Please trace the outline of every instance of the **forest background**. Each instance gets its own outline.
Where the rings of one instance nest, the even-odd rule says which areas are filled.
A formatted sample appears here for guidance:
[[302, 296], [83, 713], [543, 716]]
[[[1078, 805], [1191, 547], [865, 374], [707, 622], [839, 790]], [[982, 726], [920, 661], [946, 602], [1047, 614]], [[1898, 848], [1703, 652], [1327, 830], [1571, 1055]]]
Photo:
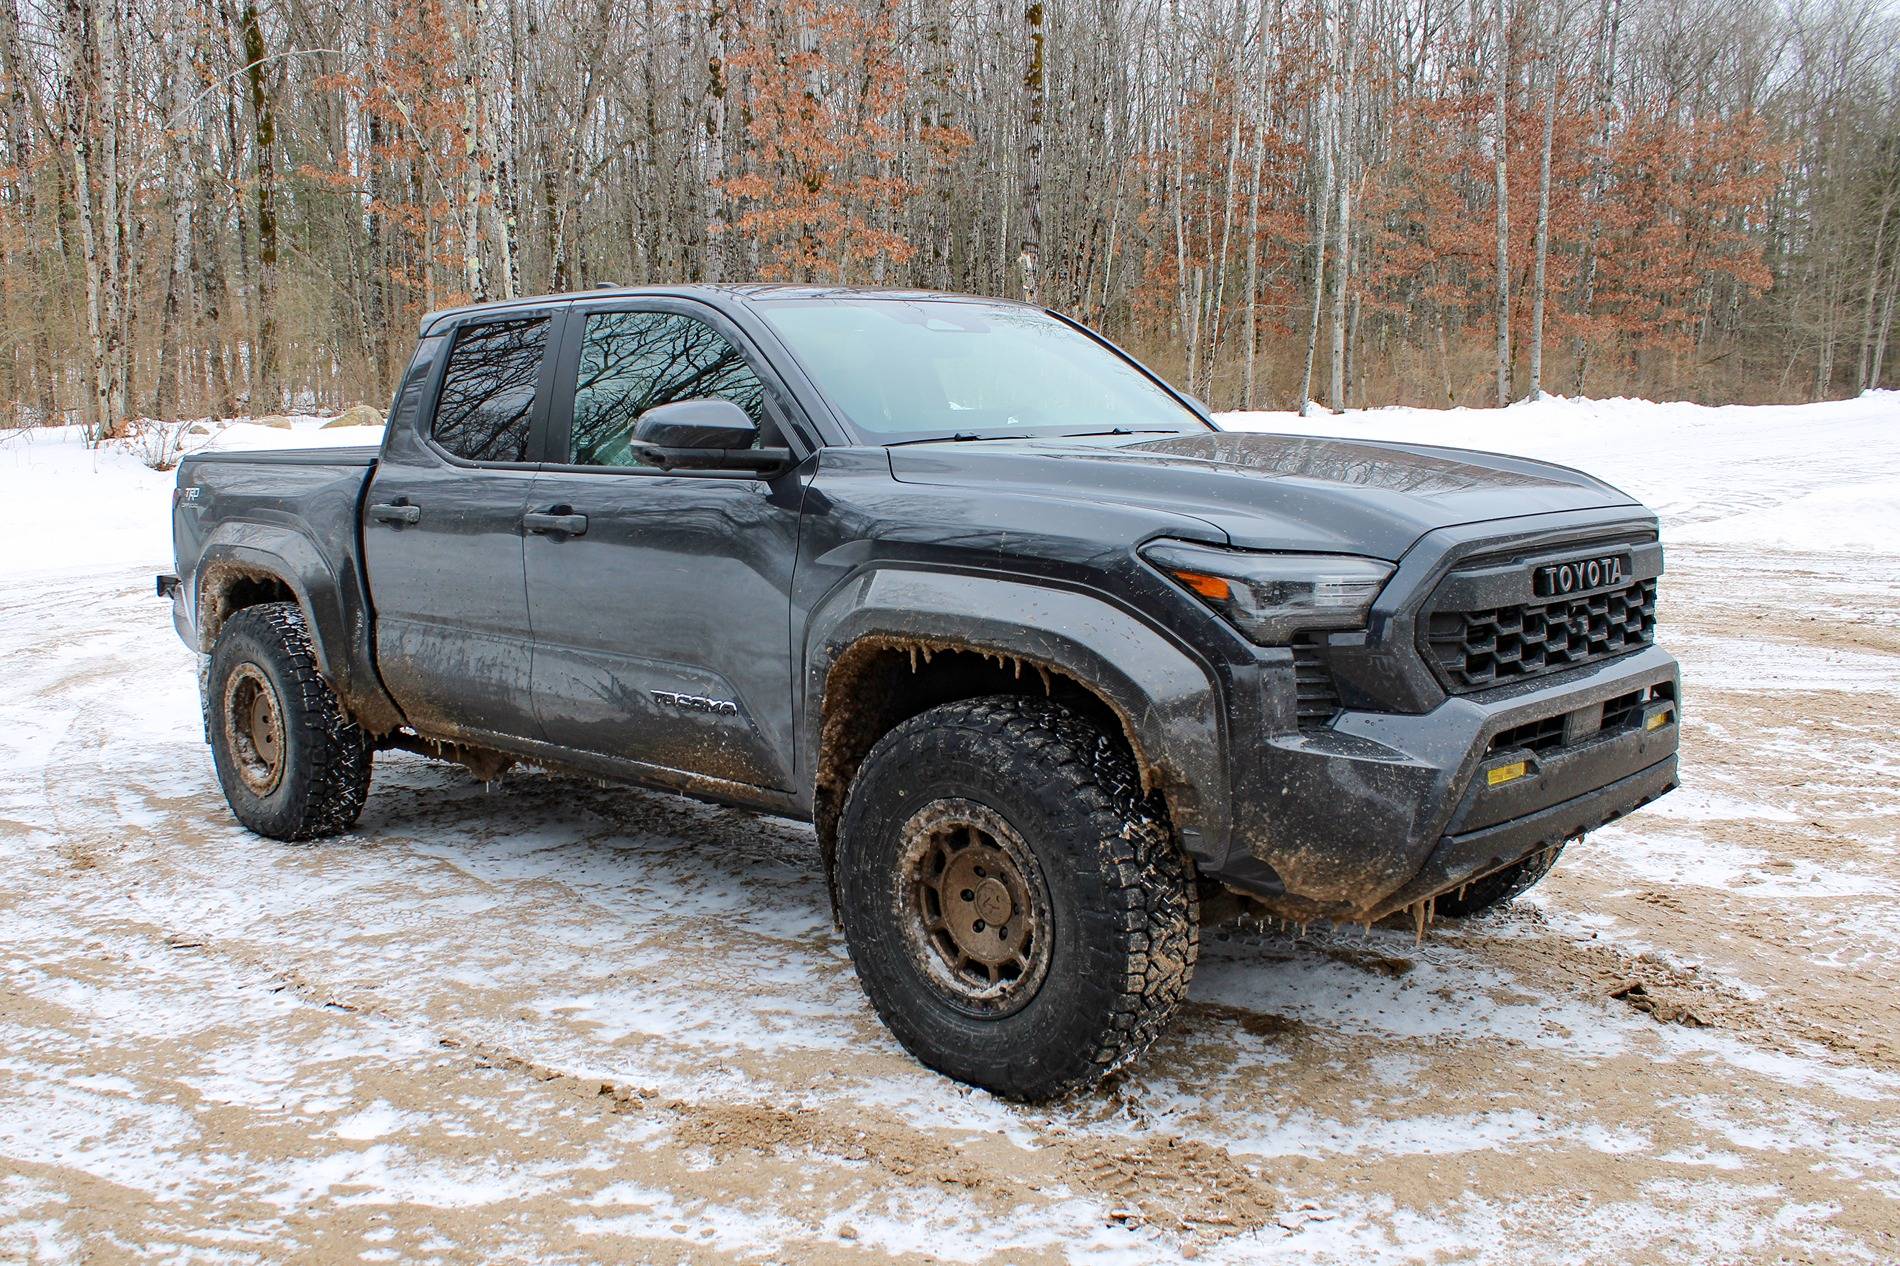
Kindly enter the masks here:
[[0, 0], [0, 400], [18, 424], [78, 422], [105, 436], [139, 419], [232, 415], [386, 400], [423, 312], [454, 303], [608, 284], [769, 279], [930, 287], [1033, 299], [1099, 327], [1216, 407], [1493, 404], [1548, 393], [1756, 402], [1844, 396], [1895, 380], [1891, 336], [1900, 278], [1900, 23], [1882, 0], [837, 0]]

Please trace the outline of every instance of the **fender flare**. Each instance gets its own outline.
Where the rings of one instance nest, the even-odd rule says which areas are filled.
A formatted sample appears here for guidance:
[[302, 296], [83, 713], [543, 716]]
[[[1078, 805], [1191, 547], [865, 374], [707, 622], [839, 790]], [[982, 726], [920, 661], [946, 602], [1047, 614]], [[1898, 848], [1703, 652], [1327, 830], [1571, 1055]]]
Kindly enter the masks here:
[[372, 735], [386, 733], [402, 724], [402, 715], [376, 675], [367, 598], [356, 572], [353, 555], [342, 564], [343, 576], [315, 541], [296, 527], [240, 521], [219, 526], [200, 555], [190, 586], [192, 624], [198, 651], [209, 655], [227, 612], [220, 610], [216, 597], [232, 579], [276, 580], [291, 591], [309, 627], [319, 672], [336, 692], [348, 715]]
[[1122, 608], [1082, 591], [997, 575], [886, 565], [865, 570], [834, 589], [806, 625], [804, 671], [801, 683], [801, 783], [817, 791], [825, 780], [824, 723], [832, 672], [855, 648], [914, 648], [920, 655], [951, 649], [999, 656], [1067, 677], [1103, 701], [1120, 720], [1147, 789], [1165, 797], [1184, 847], [1199, 860], [1217, 861], [1224, 856], [1229, 823], [1226, 738], [1217, 688], [1211, 672], [1171, 637]]

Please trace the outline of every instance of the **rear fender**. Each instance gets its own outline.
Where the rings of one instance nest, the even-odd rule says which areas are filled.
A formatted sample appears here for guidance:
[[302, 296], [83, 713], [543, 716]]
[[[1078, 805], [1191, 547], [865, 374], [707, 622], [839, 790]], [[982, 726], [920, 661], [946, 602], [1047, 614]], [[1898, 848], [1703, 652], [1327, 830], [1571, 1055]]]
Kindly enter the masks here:
[[286, 525], [231, 521], [216, 528], [201, 556], [191, 585], [192, 617], [197, 650], [208, 655], [233, 608], [232, 594], [244, 580], [277, 581], [292, 592], [309, 626], [320, 673], [336, 692], [346, 711], [360, 726], [374, 734], [388, 733], [402, 723], [401, 715], [375, 673], [368, 606], [351, 554], [340, 565], [345, 575], [306, 533]]

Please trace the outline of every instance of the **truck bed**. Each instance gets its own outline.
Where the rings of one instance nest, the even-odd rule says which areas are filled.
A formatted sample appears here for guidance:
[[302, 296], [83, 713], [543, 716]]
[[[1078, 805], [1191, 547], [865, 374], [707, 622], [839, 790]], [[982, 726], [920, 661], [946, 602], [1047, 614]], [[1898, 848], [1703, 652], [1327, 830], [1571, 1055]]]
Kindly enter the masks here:
[[188, 454], [181, 461], [180, 465], [210, 465], [319, 466], [369, 467], [375, 465], [380, 449], [380, 436], [376, 443], [358, 446], [330, 446], [296, 449], [231, 450]]

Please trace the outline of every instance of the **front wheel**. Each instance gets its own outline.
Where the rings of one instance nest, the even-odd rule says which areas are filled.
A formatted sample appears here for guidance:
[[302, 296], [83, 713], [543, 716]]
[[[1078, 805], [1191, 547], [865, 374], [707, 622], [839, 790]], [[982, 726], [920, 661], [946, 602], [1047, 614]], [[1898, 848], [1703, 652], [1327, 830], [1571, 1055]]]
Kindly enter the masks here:
[[836, 865], [845, 938], [857, 973], [879, 1017], [916, 1059], [952, 1077], [1015, 1099], [1043, 1099], [1094, 1083], [1147, 1048], [1185, 997], [1198, 949], [1198, 909], [1191, 865], [1176, 845], [1158, 802], [1141, 794], [1133, 761], [1124, 749], [1079, 715], [1049, 701], [1003, 696], [946, 704], [900, 724], [873, 748], [853, 784], [842, 818]]
[[204, 687], [207, 728], [220, 783], [234, 815], [248, 829], [276, 840], [301, 841], [339, 833], [353, 825], [366, 800], [374, 754], [365, 735], [346, 715], [332, 690], [317, 671], [315, 655], [301, 610], [293, 603], [268, 603], [241, 609], [223, 625], [212, 653]]

